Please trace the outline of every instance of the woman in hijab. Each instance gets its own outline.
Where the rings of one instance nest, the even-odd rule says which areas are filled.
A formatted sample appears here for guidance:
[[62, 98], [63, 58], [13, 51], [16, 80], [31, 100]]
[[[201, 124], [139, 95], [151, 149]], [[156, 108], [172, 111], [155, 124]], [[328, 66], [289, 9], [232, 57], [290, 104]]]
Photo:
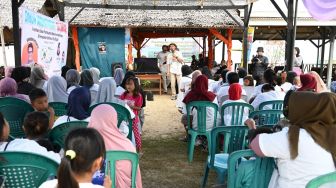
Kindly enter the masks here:
[[78, 83], [82, 86], [86, 87], [90, 90], [91, 98], [91, 104], [93, 104], [95, 102], [97, 94], [99, 87], [99, 85], [94, 83], [94, 82], [91, 71], [89, 70], [85, 70], [81, 73], [80, 77], [81, 75], [80, 83]]
[[93, 67], [89, 69], [92, 75], [93, 80], [94, 84], [99, 84], [100, 76], [100, 70], [97, 68]]
[[47, 90], [48, 102], [60, 102], [67, 103], [68, 101], [68, 94], [66, 91], [67, 84], [64, 78], [60, 76], [52, 76], [48, 81], [47, 86]]
[[317, 93], [326, 92], [330, 92], [326, 85], [323, 81], [318, 73], [314, 71], [309, 72], [308, 74], [312, 75], [315, 79], [317, 83], [316, 91]]
[[47, 79], [46, 79], [47, 77], [44, 72], [43, 68], [40, 66], [35, 66], [32, 68], [31, 77], [30, 75], [30, 80], [31, 84], [35, 86], [37, 88], [39, 88], [45, 90], [47, 89]]
[[68, 100], [67, 111], [67, 115], [62, 116], [58, 118], [55, 122], [53, 127], [55, 127], [62, 123], [66, 122], [75, 121], [87, 121], [87, 123], [90, 119], [89, 109], [91, 100], [90, 97], [90, 93], [88, 88], [84, 87], [80, 87], [75, 89], [70, 93]]
[[68, 70], [65, 77], [66, 77], [67, 87], [67, 93], [69, 94], [76, 88], [81, 86], [79, 84], [80, 80], [80, 75], [78, 71], [74, 69], [69, 69], [71, 70]]
[[7, 77], [1, 80], [0, 81], [0, 97], [12, 97], [20, 99], [25, 101], [29, 103], [30, 103], [29, 97], [26, 95], [22, 94], [18, 94], [17, 91], [17, 84], [15, 80], [11, 78]]
[[[117, 124], [118, 120], [117, 117], [117, 113], [113, 107], [109, 105], [105, 104], [101, 104], [92, 110], [91, 119], [88, 127], [96, 129], [102, 136], [104, 140], [105, 144], [106, 150], [115, 150], [126, 151], [136, 153], [136, 149], [129, 139], [122, 135], [118, 129]], [[116, 187], [131, 187], [131, 176], [132, 178], [131, 169], [131, 163], [128, 161], [118, 161], [116, 164]], [[142, 181], [141, 177], [140, 168], [138, 167], [136, 178], [136, 188], [142, 188]]]
[[301, 74], [300, 77], [301, 84], [301, 88], [297, 89], [297, 91], [307, 91], [316, 92], [317, 88], [317, 82], [315, 78], [315, 77], [310, 74]]
[[29, 83], [29, 79], [31, 72], [31, 71], [30, 67], [27, 67], [21, 66], [13, 69], [11, 76], [16, 82], [17, 84], [17, 92], [20, 94], [29, 95], [29, 94], [35, 87], [31, 84]]
[[[222, 105], [223, 105], [236, 102], [242, 103], [246, 103], [242, 98], [241, 100], [242, 94], [242, 88], [240, 84], [238, 83], [234, 83], [229, 86], [228, 95], [229, 93], [229, 99], [224, 101]], [[230, 126], [231, 125], [231, 121], [233, 110], [232, 112], [232, 107], [228, 107], [230, 108], [226, 108], [224, 112], [224, 118], [223, 116], [224, 122], [224, 123], [226, 126]], [[248, 119], [249, 114], [249, 110], [245, 110], [243, 116], [243, 122]], [[218, 118], [217, 120], [219, 120]]]
[[[284, 114], [289, 121], [288, 126], [284, 128], [279, 132], [271, 134], [259, 134], [253, 139], [250, 145], [251, 149], [259, 156], [273, 157], [277, 159], [277, 165], [278, 169], [273, 172], [273, 177], [279, 177], [274, 183], [275, 185], [269, 185], [269, 187], [293, 187], [304, 188], [309, 181], [314, 178], [327, 173], [335, 171], [336, 147], [336, 95], [332, 93], [327, 92], [319, 94], [312, 92], [288, 92], [284, 101]], [[247, 124], [251, 129], [255, 129], [255, 122], [250, 120]]]
[[116, 83], [117, 86], [120, 86], [123, 80], [125, 75], [124, 76], [124, 72], [122, 68], [117, 68], [116, 70], [115, 68], [114, 75], [114, 79]]
[[61, 75], [65, 80], [66, 78], [66, 73], [70, 70], [72, 69], [68, 66], [66, 65], [62, 67], [61, 70]]

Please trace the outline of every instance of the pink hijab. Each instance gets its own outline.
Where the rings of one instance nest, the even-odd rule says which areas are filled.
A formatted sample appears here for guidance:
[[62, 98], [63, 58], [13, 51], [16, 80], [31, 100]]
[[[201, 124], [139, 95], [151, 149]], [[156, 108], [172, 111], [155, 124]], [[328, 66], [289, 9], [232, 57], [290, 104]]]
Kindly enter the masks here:
[[[106, 104], [102, 104], [96, 107], [95, 107], [91, 114], [90, 121], [88, 127], [96, 129], [102, 136], [104, 140], [105, 144], [106, 150], [116, 150], [127, 151], [136, 153], [136, 149], [129, 139], [128, 139], [120, 133], [117, 124], [118, 120], [117, 117], [117, 113], [113, 107]], [[116, 164], [116, 187], [131, 187], [131, 163], [128, 161], [118, 161]], [[142, 188], [142, 181], [140, 172], [140, 168], [138, 168], [136, 179], [136, 188]]]

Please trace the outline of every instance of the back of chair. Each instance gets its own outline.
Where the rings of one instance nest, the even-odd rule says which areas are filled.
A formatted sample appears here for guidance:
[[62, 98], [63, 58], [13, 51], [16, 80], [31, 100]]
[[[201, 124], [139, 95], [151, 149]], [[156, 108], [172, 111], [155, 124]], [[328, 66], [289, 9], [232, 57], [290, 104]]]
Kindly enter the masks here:
[[266, 110], [266, 106], [270, 106], [272, 110], [283, 110], [283, 100], [271, 100], [273, 101], [268, 101], [262, 102], [259, 106], [259, 110]]
[[190, 129], [192, 128], [190, 116], [191, 116], [192, 110], [197, 110], [197, 131], [203, 133], [207, 132], [206, 131], [207, 109], [208, 110], [212, 109], [214, 112], [214, 122], [213, 127], [217, 127], [216, 126], [217, 119], [218, 105], [213, 103], [209, 101], [194, 101], [187, 104], [187, 111], [188, 129]]
[[120, 160], [127, 160], [131, 162], [132, 166], [132, 188], [135, 188], [136, 186], [136, 178], [138, 165], [139, 161], [138, 154], [136, 153], [125, 151], [107, 151], [106, 154], [107, 170], [109, 169], [108, 167], [110, 164], [110, 177], [112, 181], [112, 188], [116, 188], [116, 183], [115, 179], [116, 175], [116, 162]]
[[249, 115], [254, 109], [252, 105], [246, 103], [238, 102], [234, 102], [232, 103], [224, 104], [221, 108], [221, 116], [222, 126], [229, 126], [227, 125], [226, 125], [224, 120], [225, 110], [231, 110], [231, 120], [230, 125], [244, 125], [243, 118], [245, 112], [248, 112]]
[[0, 175], [3, 175], [5, 178], [5, 187], [29, 187], [34, 188], [38, 187], [49, 178], [57, 176], [58, 163], [46, 157], [36, 154], [25, 152], [0, 152]]
[[333, 173], [330, 173], [323, 175], [320, 176], [315, 178], [308, 182], [308, 185], [307, 183], [306, 188], [317, 188], [322, 187], [320, 186], [326, 184], [330, 183], [334, 183], [333, 184], [334, 187], [336, 184], [336, 172], [331, 172]]
[[131, 115], [128, 109], [125, 107], [119, 104], [110, 102], [106, 102], [102, 103], [96, 104], [92, 106], [91, 105], [90, 110], [89, 108], [90, 114], [94, 108], [101, 104], [107, 104], [111, 106], [116, 110], [118, 118], [118, 128], [120, 125], [123, 121], [127, 123], [129, 128], [129, 133], [127, 137], [131, 140], [132, 140], [132, 120]]
[[275, 125], [280, 121], [283, 116], [283, 111], [281, 110], [258, 110], [260, 111], [255, 111], [251, 113], [250, 112], [249, 118], [251, 118], [255, 120], [257, 125], [259, 126], [266, 125]]
[[235, 182], [237, 177], [241, 175], [241, 174], [237, 174], [237, 170], [239, 166], [239, 163], [243, 160], [240, 160], [244, 157], [249, 158], [254, 157], [257, 159], [252, 159], [254, 163], [254, 164], [244, 167], [247, 168], [245, 171], [254, 171], [254, 173], [249, 177], [245, 177], [244, 179], [248, 178], [250, 183], [252, 183], [247, 187], [252, 188], [267, 188], [271, 178], [274, 168], [275, 164], [273, 158], [265, 158], [267, 157], [261, 158], [257, 157], [253, 151], [251, 150], [240, 150], [231, 153], [228, 160], [228, 188], [234, 188], [236, 182]]
[[21, 138], [25, 136], [25, 135], [22, 128], [24, 119], [26, 115], [27, 114], [34, 111], [30, 104], [22, 100], [16, 98], [10, 97], [2, 97], [4, 98], [0, 98], [0, 111], [8, 122], [9, 123], [11, 136], [15, 137], [16, 138]]
[[218, 135], [220, 134], [224, 136], [224, 153], [228, 153], [229, 154], [235, 151], [244, 149], [246, 145], [246, 136], [248, 131], [248, 127], [246, 126], [227, 126], [223, 127], [217, 127], [211, 130], [211, 147], [209, 151], [210, 155], [210, 165], [213, 166], [216, 151], [218, 147], [217, 144], [219, 140]]
[[53, 108], [55, 112], [55, 116], [59, 117], [67, 114], [67, 106], [66, 108], [67, 104], [66, 103], [58, 102], [51, 102], [50, 101], [49, 106]]
[[49, 138], [52, 143], [60, 148], [64, 148], [64, 146], [65, 138], [70, 131], [77, 128], [87, 127], [88, 126], [88, 122], [82, 121], [73, 121], [69, 122], [66, 122], [59, 125], [51, 129], [51, 130], [49, 133]]

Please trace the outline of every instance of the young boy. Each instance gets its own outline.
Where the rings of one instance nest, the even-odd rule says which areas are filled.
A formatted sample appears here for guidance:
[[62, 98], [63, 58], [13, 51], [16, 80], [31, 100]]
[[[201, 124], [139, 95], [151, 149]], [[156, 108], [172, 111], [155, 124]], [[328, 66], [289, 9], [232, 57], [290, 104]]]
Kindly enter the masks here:
[[36, 111], [30, 113], [26, 116], [23, 124], [23, 128], [26, 135], [27, 139], [36, 141], [40, 146], [44, 147], [49, 151], [54, 151], [54, 148], [52, 144], [47, 138], [47, 136], [49, 128], [49, 119], [45, 112], [40, 112]]
[[48, 98], [46, 94], [43, 89], [37, 88], [35, 89], [34, 89], [30, 92], [29, 96], [31, 103], [32, 107], [36, 110], [34, 111], [43, 112], [47, 112], [47, 114], [49, 117], [49, 128], [50, 130], [53, 126], [55, 119], [55, 113], [53, 108], [48, 106]]

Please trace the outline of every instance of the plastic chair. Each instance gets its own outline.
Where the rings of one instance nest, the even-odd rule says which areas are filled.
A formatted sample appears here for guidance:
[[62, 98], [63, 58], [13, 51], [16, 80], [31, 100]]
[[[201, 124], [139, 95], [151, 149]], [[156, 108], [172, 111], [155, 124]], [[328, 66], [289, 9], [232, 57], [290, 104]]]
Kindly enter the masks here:
[[16, 138], [20, 138], [25, 137], [25, 134], [22, 128], [23, 122], [26, 115], [27, 114], [34, 111], [30, 104], [20, 99], [15, 98], [11, 97], [2, 97], [4, 98], [0, 98], [0, 111], [8, 122], [9, 123], [11, 136], [15, 137]]
[[283, 111], [281, 110], [262, 110], [258, 111], [255, 111], [251, 113], [250, 112], [249, 118], [251, 118], [255, 120], [256, 121], [256, 125], [261, 126], [265, 125], [269, 125], [270, 126], [275, 125], [280, 121], [283, 116]]
[[115, 180], [116, 174], [116, 161], [123, 160], [129, 160], [132, 164], [132, 188], [135, 188], [136, 186], [136, 179], [137, 171], [139, 160], [138, 154], [136, 153], [125, 151], [107, 151], [106, 154], [106, 161], [108, 165], [107, 166], [107, 172], [109, 164], [110, 166], [110, 177], [113, 183], [112, 186], [112, 188], [116, 188]]
[[[246, 142], [246, 137], [248, 130], [248, 126], [226, 126], [224, 127], [218, 127], [214, 128], [211, 132], [211, 139], [210, 143], [211, 147], [209, 151], [209, 155], [206, 163], [204, 175], [202, 183], [202, 187], [206, 186], [208, 175], [210, 169], [215, 169], [218, 175], [217, 179], [219, 183], [224, 183], [224, 178], [227, 171], [227, 163], [229, 154], [235, 151], [244, 149]], [[224, 148], [223, 153], [216, 153], [218, 137], [219, 134], [224, 135]]]
[[82, 121], [72, 121], [70, 122], [66, 122], [59, 125], [51, 129], [51, 130], [49, 133], [49, 138], [52, 143], [56, 146], [60, 148], [64, 148], [64, 146], [65, 138], [70, 131], [76, 128], [80, 128], [84, 127], [84, 128], [88, 126], [88, 122]]
[[[248, 109], [248, 114], [249, 114], [254, 111], [254, 109], [252, 105], [246, 103], [238, 102], [234, 102], [232, 103], [224, 104], [221, 108], [221, 116], [222, 126], [237, 125], [244, 125], [243, 118], [244, 114]], [[231, 111], [231, 123], [228, 125], [225, 124], [224, 118], [224, 114], [226, 109], [232, 110]]]
[[320, 176], [315, 178], [308, 182], [308, 185], [307, 183], [306, 188], [318, 188], [322, 185], [329, 183], [332, 183], [333, 181], [333, 186], [335, 186], [336, 184], [336, 172], [331, 172], [333, 173], [330, 173], [323, 175]]
[[67, 103], [57, 102], [53, 102], [49, 103], [49, 106], [53, 108], [55, 112], [55, 116], [59, 117], [67, 114]]
[[268, 106], [271, 106], [271, 109], [274, 110], [283, 110], [283, 102], [285, 101], [281, 100], [271, 100], [273, 101], [268, 101], [262, 102], [259, 106], [259, 110], [268, 110], [264, 107]]
[[[248, 179], [250, 184], [244, 186], [251, 188], [267, 188], [271, 178], [275, 165], [274, 159], [266, 157], [262, 158], [256, 156], [254, 152], [251, 150], [239, 150], [241, 151], [236, 151], [231, 153], [228, 159], [228, 188], [233, 188], [235, 187], [236, 179], [242, 174], [237, 174], [237, 170], [241, 161], [247, 162], [242, 159], [244, 157], [252, 157], [256, 158], [249, 161], [248, 162], [253, 162], [248, 165], [245, 166], [246, 170], [245, 171], [253, 172], [251, 176], [245, 177], [245, 181], [246, 181], [246, 177]], [[243, 175], [245, 176], [249, 173], [245, 173]]]
[[49, 178], [53, 177], [54, 178], [57, 174], [58, 164], [53, 160], [46, 157], [40, 155], [27, 152], [0, 152], [0, 174], [5, 177], [5, 187], [29, 187], [34, 188], [38, 187]]
[[96, 104], [90, 107], [89, 112], [91, 113], [93, 109], [97, 106], [101, 104], [106, 104], [110, 105], [116, 110], [118, 118], [118, 128], [122, 122], [125, 121], [128, 125], [129, 129], [129, 133], [127, 137], [131, 140], [132, 140], [132, 120], [131, 115], [128, 109], [125, 107], [119, 104], [115, 103], [107, 102], [102, 103]]
[[[203, 135], [207, 137], [208, 143], [208, 148], [210, 148], [210, 146], [209, 141], [211, 137], [210, 132], [211, 134], [211, 130], [206, 130], [207, 111], [207, 107], [214, 110], [214, 122], [213, 127], [216, 127], [216, 123], [217, 117], [218, 108], [217, 104], [207, 101], [195, 101], [187, 104], [186, 109], [187, 107], [187, 111], [188, 131], [188, 135], [190, 135], [189, 139], [188, 140], [188, 158], [189, 162], [192, 162], [193, 158], [194, 148], [196, 137], [199, 135]], [[193, 109], [197, 109], [197, 130], [193, 129], [190, 121], [191, 113]]]

